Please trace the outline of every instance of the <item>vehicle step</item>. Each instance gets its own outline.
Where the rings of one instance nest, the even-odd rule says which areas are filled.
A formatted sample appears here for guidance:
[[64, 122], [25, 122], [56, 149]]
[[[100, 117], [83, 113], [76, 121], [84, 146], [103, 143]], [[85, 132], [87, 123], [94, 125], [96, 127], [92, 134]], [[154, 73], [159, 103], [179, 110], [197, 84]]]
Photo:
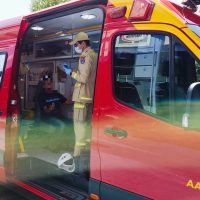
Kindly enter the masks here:
[[43, 180], [36, 180], [26, 181], [26, 183], [37, 189], [46, 193], [49, 195], [50, 195], [59, 200], [89, 200], [89, 198], [88, 194], [84, 191], [80, 189], [70, 185], [66, 184], [66, 182], [61, 182], [60, 180], [52, 179], [47, 179]]

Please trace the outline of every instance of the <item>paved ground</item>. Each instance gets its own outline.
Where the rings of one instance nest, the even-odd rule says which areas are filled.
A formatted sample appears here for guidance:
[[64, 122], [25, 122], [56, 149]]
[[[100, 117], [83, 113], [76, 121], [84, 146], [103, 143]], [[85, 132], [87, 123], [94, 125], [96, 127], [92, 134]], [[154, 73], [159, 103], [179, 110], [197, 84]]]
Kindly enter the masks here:
[[0, 200], [26, 200], [26, 199], [20, 196], [18, 196], [20, 195], [13, 192], [14, 191], [9, 190], [4, 187], [0, 186]]

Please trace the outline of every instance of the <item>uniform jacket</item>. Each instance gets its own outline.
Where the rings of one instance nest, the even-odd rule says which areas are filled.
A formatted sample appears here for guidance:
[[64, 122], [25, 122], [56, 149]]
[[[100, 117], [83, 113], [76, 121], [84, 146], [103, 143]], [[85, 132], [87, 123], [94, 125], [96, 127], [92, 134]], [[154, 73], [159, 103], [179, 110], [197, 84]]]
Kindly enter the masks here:
[[93, 101], [94, 87], [96, 74], [97, 64], [97, 54], [89, 47], [87, 47], [80, 56], [79, 61], [78, 71], [72, 73], [72, 77], [77, 80], [77, 81], [74, 87], [73, 95], [72, 99], [74, 102], [87, 103], [92, 103]]

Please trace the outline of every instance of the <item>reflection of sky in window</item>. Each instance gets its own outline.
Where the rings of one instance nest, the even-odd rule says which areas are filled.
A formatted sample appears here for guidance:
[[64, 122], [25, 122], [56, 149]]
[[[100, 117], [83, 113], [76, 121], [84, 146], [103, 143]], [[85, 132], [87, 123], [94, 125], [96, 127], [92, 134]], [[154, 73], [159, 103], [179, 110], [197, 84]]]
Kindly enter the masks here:
[[2, 73], [4, 65], [5, 59], [5, 55], [0, 55], [0, 76], [2, 76]]
[[199, 38], [200, 36], [200, 26], [198, 25], [196, 25], [188, 24], [188, 26]]
[[188, 50], [184, 47], [184, 46], [180, 44], [176, 44], [175, 47], [175, 51], [184, 51], [184, 52]]

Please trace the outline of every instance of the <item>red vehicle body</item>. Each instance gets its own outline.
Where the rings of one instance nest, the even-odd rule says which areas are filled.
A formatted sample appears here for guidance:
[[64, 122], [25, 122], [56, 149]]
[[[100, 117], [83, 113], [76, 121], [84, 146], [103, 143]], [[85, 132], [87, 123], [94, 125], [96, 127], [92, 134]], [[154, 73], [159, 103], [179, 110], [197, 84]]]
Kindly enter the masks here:
[[[88, 197], [82, 198], [119, 200], [132, 199], [199, 199], [200, 191], [200, 173], [198, 169], [200, 165], [200, 139], [198, 103], [200, 97], [195, 94], [199, 92], [198, 83], [200, 52], [200, 17], [190, 8], [175, 4], [169, 1], [132, 0], [121, 1], [117, 0], [101, 1], [86, 0], [85, 1], [78, 0], [40, 11], [23, 17], [0, 22], [0, 55], [2, 59], [0, 98], [0, 181], [4, 183], [12, 183], [44, 199], [57, 199], [62, 198], [43, 186], [24, 181], [18, 173], [18, 152], [24, 153], [23, 141], [19, 138], [20, 117], [21, 115], [19, 95], [19, 69], [23, 59], [22, 55], [26, 50], [22, 50], [31, 35], [27, 36], [31, 26], [44, 22], [48, 23], [55, 18], [59, 20], [60, 17], [97, 8], [102, 11], [102, 20], [100, 28], [100, 44], [92, 120], [92, 134], [90, 152], [90, 173], [88, 191]], [[132, 97], [131, 93], [136, 90], [131, 86], [132, 80], [136, 86], [141, 103], [140, 107], [129, 101]], [[52, 57], [41, 61], [52, 60], [58, 62], [62, 58], [56, 58]], [[38, 33], [41, 40], [36, 40], [36, 46], [38, 41], [42, 41], [42, 35]], [[92, 29], [90, 24], [84, 30]], [[42, 60], [34, 60], [32, 65]], [[134, 62], [129, 55], [134, 55]], [[68, 196], [62, 196], [63, 199], [68, 199]], [[185, 98], [177, 98], [183, 94]], [[82, 30], [81, 26], [75, 29]], [[177, 91], [182, 87], [182, 92]], [[192, 110], [197, 111], [193, 115]], [[70, 199], [76, 199], [76, 195]], [[198, 84], [192, 86], [193, 82]], [[137, 99], [136, 94], [133, 99]]]

